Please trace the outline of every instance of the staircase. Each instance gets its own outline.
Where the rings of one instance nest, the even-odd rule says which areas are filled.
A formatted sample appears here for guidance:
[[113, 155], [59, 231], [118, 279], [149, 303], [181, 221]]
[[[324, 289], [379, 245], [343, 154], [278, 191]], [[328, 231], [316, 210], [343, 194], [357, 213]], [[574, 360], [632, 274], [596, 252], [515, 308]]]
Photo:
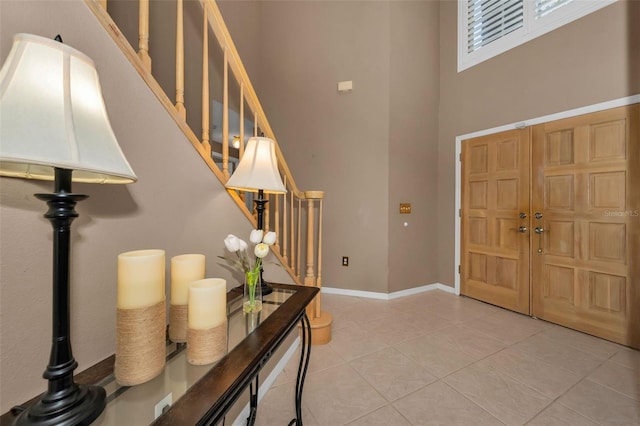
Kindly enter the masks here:
[[[303, 191], [299, 189], [290, 171], [215, 1], [211, 0], [180, 0], [151, 2], [147, 0], [129, 1], [85, 0], [86, 4], [129, 60], [212, 172], [223, 185], [227, 182], [243, 153], [246, 142], [252, 136], [265, 136], [274, 140], [280, 173], [288, 192], [283, 195], [265, 194], [269, 201], [264, 212], [264, 229], [275, 231], [278, 237], [273, 252], [296, 284], [322, 287], [322, 205], [324, 193], [320, 191]], [[321, 310], [320, 293], [306, 310], [312, 324], [314, 345], [326, 343], [331, 339], [331, 316]], [[257, 218], [253, 208], [253, 193], [233, 190], [227, 190], [240, 210], [255, 227]], [[137, 15], [138, 21], [131, 20]]]

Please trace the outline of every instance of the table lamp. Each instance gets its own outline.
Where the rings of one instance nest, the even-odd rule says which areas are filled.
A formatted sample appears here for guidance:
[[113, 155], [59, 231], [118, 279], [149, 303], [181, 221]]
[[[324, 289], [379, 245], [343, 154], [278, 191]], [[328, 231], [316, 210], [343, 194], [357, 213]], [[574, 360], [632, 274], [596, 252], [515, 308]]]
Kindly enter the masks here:
[[[287, 192], [279, 173], [274, 140], [264, 137], [251, 137], [248, 141], [236, 170], [227, 182], [226, 187], [230, 189], [234, 189], [258, 193], [258, 197], [255, 201], [257, 214], [257, 229], [264, 230], [264, 216], [265, 204], [269, 201], [264, 198], [264, 193], [283, 194]], [[262, 278], [262, 268], [261, 270], [262, 295], [270, 294], [273, 290]]]
[[105, 407], [105, 391], [102, 387], [77, 385], [72, 375], [78, 364], [73, 357], [70, 338], [70, 315], [69, 258], [71, 223], [78, 215], [74, 208], [77, 202], [88, 197], [71, 192], [71, 182], [130, 183], [137, 179], [119, 147], [107, 115], [96, 70], [93, 61], [82, 53], [62, 43], [60, 36], [54, 40], [27, 34], [19, 34], [14, 37], [13, 46], [0, 72], [0, 176], [54, 181], [55, 192], [51, 194], [35, 194], [37, 198], [47, 202], [49, 209], [44, 215], [53, 225], [53, 268], [52, 343], [49, 361], [43, 376], [48, 382], [47, 391], [31, 406], [23, 411], [18, 406], [14, 411], [20, 412], [14, 424], [65, 425], [88, 424], [98, 417]]

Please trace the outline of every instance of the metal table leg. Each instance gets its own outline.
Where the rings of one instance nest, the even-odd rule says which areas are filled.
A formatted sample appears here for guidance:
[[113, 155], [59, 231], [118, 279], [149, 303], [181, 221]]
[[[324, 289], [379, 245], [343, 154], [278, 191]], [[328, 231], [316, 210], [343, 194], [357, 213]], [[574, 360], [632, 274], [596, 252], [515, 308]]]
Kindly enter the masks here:
[[309, 363], [312, 343], [311, 336], [311, 324], [305, 312], [300, 322], [301, 322], [302, 338], [300, 360], [296, 382], [295, 402], [296, 412], [296, 417], [289, 422], [289, 426], [302, 426], [302, 402], [303, 388]]
[[254, 385], [252, 382], [250, 385], [250, 402], [249, 400], [250, 406], [249, 416], [247, 419], [247, 426], [251, 426], [255, 424], [257, 413], [258, 400], [259, 384], [259, 375], [256, 375], [255, 380], [255, 392], [254, 389]]

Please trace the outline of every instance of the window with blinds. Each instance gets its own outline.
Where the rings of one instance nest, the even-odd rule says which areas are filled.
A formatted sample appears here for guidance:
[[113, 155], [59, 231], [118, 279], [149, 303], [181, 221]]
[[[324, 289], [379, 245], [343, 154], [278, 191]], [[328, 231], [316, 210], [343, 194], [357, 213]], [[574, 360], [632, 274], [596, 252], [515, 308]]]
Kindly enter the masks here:
[[619, 0], [592, 0], [588, 1], [572, 0], [458, 0], [458, 72], [479, 63], [579, 18]]

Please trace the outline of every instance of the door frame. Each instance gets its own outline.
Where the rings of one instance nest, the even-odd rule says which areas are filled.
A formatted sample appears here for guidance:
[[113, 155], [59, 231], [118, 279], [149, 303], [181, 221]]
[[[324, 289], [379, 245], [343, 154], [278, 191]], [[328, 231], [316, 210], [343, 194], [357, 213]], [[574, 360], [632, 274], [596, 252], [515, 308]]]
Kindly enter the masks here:
[[514, 129], [518, 129], [543, 123], [558, 120], [575, 116], [633, 104], [640, 103], [640, 94], [621, 98], [561, 112], [495, 127], [462, 135], [456, 137], [455, 142], [455, 183], [454, 194], [455, 198], [454, 213], [455, 220], [454, 235], [455, 246], [454, 249], [454, 291], [456, 295], [460, 295], [460, 287], [461, 283], [459, 271], [459, 266], [461, 263], [461, 220], [459, 213], [462, 206], [461, 199], [461, 146], [463, 140]]

